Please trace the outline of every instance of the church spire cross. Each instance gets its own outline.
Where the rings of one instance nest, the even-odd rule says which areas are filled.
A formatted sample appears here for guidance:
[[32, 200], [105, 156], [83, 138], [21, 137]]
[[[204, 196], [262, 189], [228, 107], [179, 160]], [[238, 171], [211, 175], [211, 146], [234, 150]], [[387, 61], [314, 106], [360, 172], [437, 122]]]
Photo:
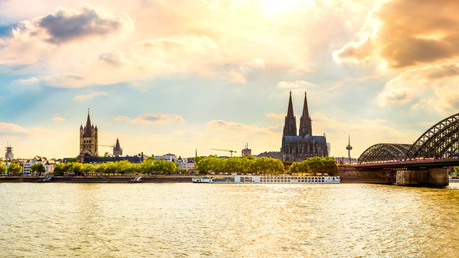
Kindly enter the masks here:
[[296, 126], [296, 119], [293, 112], [293, 107], [292, 100], [291, 91], [290, 91], [288, 107], [287, 116], [286, 114], [284, 127], [283, 134], [285, 136], [296, 136], [297, 127]]
[[294, 116], [293, 109], [292, 101], [291, 90], [290, 93], [288, 106], [287, 117], [292, 117]]
[[309, 115], [307, 99], [307, 92], [305, 92], [305, 96], [304, 100], [303, 111], [302, 115], [300, 119], [300, 130], [299, 134], [304, 137], [306, 134], [312, 135], [312, 123], [311, 119]]
[[89, 111], [89, 107], [88, 110], [88, 115], [86, 125], [84, 129], [85, 130], [84, 135], [86, 137], [90, 137], [91, 135], [91, 129], [93, 129], [93, 127], [91, 121]]

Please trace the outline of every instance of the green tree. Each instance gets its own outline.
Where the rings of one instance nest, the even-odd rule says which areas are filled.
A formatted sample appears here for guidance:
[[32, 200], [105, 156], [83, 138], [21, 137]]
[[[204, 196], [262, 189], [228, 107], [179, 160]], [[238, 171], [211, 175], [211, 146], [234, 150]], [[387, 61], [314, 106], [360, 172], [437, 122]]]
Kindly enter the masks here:
[[65, 165], [64, 163], [61, 163], [57, 164], [54, 168], [53, 174], [54, 173], [56, 175], [63, 175], [65, 171]]
[[11, 174], [15, 175], [19, 174], [22, 170], [22, 166], [18, 165], [20, 164], [14, 163], [10, 163], [9, 167], [8, 168], [8, 172]]
[[6, 165], [0, 164], [0, 174], [3, 174], [7, 172], [8, 168], [7, 169]]
[[323, 173], [327, 173], [330, 175], [336, 175], [336, 174], [338, 170], [338, 166], [335, 161], [334, 158], [330, 157], [323, 157], [322, 160], [323, 165], [324, 163]]
[[321, 157], [311, 157], [306, 160], [306, 162], [311, 171], [311, 172], [315, 173], [319, 173], [323, 172], [324, 168], [324, 165]]
[[88, 173], [92, 173], [91, 174], [95, 172], [96, 171], [96, 167], [90, 164], [83, 164], [83, 171]]
[[67, 162], [72, 163], [77, 163], [78, 162], [77, 158], [72, 158]]
[[104, 155], [104, 157], [108, 157], [109, 156], [109, 152], [105, 152]]
[[35, 173], [39, 176], [41, 176], [46, 170], [44, 165], [42, 164], [37, 162], [37, 163], [32, 164], [31, 168], [31, 172], [34, 173]]

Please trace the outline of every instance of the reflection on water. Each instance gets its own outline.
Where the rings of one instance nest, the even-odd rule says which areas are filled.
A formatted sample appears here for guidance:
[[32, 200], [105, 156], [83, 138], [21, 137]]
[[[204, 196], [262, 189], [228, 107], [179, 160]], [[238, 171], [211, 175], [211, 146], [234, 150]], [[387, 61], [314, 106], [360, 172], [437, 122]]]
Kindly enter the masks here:
[[458, 223], [459, 213], [459, 183], [444, 189], [418, 188], [378, 185], [349, 184], [331, 185], [258, 185], [166, 184], [12, 184], [2, 183], [0, 187], [0, 248], [2, 257], [32, 256], [133, 257], [174, 257], [178, 256], [247, 257], [274, 256], [371, 257], [455, 257], [459, 251]]

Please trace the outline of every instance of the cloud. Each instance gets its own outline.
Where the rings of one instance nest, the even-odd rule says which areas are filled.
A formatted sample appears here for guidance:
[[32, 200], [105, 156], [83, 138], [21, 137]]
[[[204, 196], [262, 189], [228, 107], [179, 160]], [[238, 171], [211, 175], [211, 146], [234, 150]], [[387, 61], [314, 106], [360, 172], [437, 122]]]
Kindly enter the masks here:
[[55, 117], [54, 116], [53, 121], [60, 122], [66, 121], [66, 119], [61, 117]]
[[265, 128], [254, 125], [248, 125], [240, 123], [234, 122], [228, 122], [221, 120], [212, 120], [207, 123], [207, 127], [210, 129], [223, 131], [240, 134], [247, 135], [260, 135], [273, 134], [277, 134], [282, 131], [278, 128], [282, 128], [283, 125], [278, 125]]
[[30, 134], [30, 130], [27, 130], [16, 124], [3, 122], [0, 122], [0, 136], [17, 136], [15, 137], [27, 136]]
[[[411, 0], [403, 0], [401, 1], [385, 1], [373, 10], [367, 23], [358, 35], [359, 40], [345, 44], [342, 48], [334, 52], [335, 59], [339, 61], [348, 61], [361, 62], [376, 57], [382, 60], [391, 68], [405, 68], [425, 64], [430, 64], [454, 58], [459, 55], [459, 30], [459, 18], [456, 12], [459, 8], [459, 2], [454, 0], [425, 1]], [[435, 13], [442, 15], [428, 15]]]
[[100, 96], [106, 95], [109, 93], [105, 92], [94, 92], [96, 93], [92, 93], [87, 95], [79, 95], [74, 97], [74, 99], [78, 101], [82, 101], [89, 100], [95, 97]]
[[267, 117], [279, 119], [284, 119], [286, 115], [285, 113], [278, 114], [274, 113], [269, 113], [265, 115], [267, 116]]
[[22, 21], [17, 27], [13, 29], [13, 35], [15, 39], [21, 39], [22, 41], [39, 40], [58, 45], [69, 42], [94, 37], [102, 37], [125, 30], [129, 31], [133, 30], [134, 26], [133, 21], [125, 14], [118, 16], [111, 14], [101, 7], [94, 7], [88, 4], [82, 4], [79, 11], [62, 7], [55, 8], [50, 14], [44, 17], [38, 17], [31, 20]]
[[378, 105], [382, 107], [383, 107], [390, 104], [406, 104], [412, 101], [412, 95], [409, 89], [405, 88], [400, 88], [402, 89], [393, 89], [385, 91], [379, 94], [378, 99]]
[[[93, 46], [80, 45], [83, 43], [93, 42], [93, 40], [104, 40], [126, 35], [134, 30], [134, 23], [127, 14], [119, 15], [112, 14], [101, 7], [94, 7], [88, 4], [82, 4], [79, 10], [69, 9], [62, 7], [56, 8], [46, 16], [41, 16], [28, 20], [21, 21], [18, 25], [12, 28], [12, 37], [0, 38], [0, 64], [13, 65], [31, 65], [46, 60], [46, 65], [50, 65], [50, 61], [55, 61], [67, 66], [68, 60], [63, 60], [69, 55], [74, 54], [79, 55], [81, 48], [88, 47], [86, 51], [91, 52]], [[80, 44], [77, 48], [73, 43]], [[43, 69], [41, 66], [34, 69]]]
[[281, 88], [294, 89], [303, 88], [305, 89], [310, 88], [315, 86], [315, 85], [309, 82], [301, 80], [296, 80], [298, 81], [282, 81], [277, 84], [278, 87]]
[[154, 114], [142, 114], [140, 115], [136, 118], [131, 121], [131, 123], [138, 124], [157, 124], [164, 125], [172, 123], [176, 123], [185, 122], [185, 121], [180, 115], [172, 114], [165, 114], [158, 113]]
[[130, 120], [130, 118], [126, 116], [117, 116], [119, 117], [114, 117], [113, 120], [116, 121], [126, 121]]
[[164, 38], [144, 40], [137, 42], [123, 51], [119, 49], [114, 49], [103, 52], [76, 65], [64, 74], [59, 74], [47, 77], [43, 80], [50, 86], [71, 88], [72, 87], [82, 87], [96, 84], [103, 85], [129, 81], [135, 81], [148, 79], [158, 75], [164, 76], [165, 75], [179, 73], [190, 73], [206, 75], [214, 72], [211, 64], [215, 62], [219, 56], [217, 44], [209, 38], [204, 36], [174, 36], [169, 38]]
[[398, 105], [411, 105], [411, 109], [418, 110], [424, 109], [429, 110], [436, 110], [444, 113], [459, 112], [459, 66], [455, 60], [454, 63], [450, 63], [430, 65], [419, 68], [415, 68], [409, 69], [403, 72], [397, 77], [389, 81], [378, 95], [377, 100], [378, 105], [382, 107]]

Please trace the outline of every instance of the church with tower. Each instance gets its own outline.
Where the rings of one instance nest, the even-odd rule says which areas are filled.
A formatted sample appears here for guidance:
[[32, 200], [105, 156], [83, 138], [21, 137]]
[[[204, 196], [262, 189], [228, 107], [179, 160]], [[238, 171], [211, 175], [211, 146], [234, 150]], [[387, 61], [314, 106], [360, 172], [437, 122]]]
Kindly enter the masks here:
[[83, 163], [85, 158], [95, 157], [99, 157], [98, 148], [98, 130], [97, 126], [94, 126], [91, 122], [89, 111], [88, 110], [88, 114], [86, 124], [84, 128], [81, 124], [80, 129], [80, 148], [79, 161]]
[[328, 146], [325, 135], [321, 136], [313, 136], [312, 129], [312, 121], [309, 115], [307, 100], [307, 94], [305, 93], [302, 115], [299, 122], [299, 127], [297, 131], [296, 117], [294, 116], [291, 92], [290, 93], [287, 114], [285, 118], [285, 122], [283, 132], [281, 148], [280, 152], [289, 156], [293, 156], [297, 159], [304, 160], [310, 157], [318, 156], [323, 157], [328, 156]]

